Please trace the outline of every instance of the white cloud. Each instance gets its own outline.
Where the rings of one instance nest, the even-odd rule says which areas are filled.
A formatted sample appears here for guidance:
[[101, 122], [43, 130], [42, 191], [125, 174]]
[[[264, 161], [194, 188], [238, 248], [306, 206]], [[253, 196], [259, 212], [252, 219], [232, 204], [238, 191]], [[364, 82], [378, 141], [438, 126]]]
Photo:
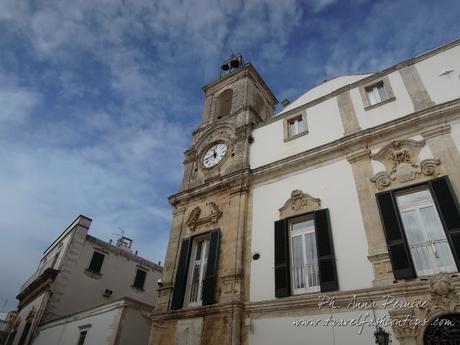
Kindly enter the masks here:
[[40, 94], [34, 91], [19, 87], [10, 87], [0, 86], [0, 124], [1, 126], [23, 123], [31, 114], [34, 108], [41, 100]]

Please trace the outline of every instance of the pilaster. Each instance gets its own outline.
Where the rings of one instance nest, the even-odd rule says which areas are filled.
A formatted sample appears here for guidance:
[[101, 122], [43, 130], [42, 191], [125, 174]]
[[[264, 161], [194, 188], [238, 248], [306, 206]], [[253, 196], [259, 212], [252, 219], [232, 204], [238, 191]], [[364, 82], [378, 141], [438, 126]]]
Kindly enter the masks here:
[[349, 90], [347, 90], [337, 96], [337, 102], [342, 122], [344, 129], [344, 136], [361, 130], [357, 118], [352, 101]]
[[394, 278], [392, 271], [383, 230], [380, 219], [377, 203], [375, 197], [375, 187], [371, 184], [369, 179], [373, 174], [373, 170], [370, 159], [370, 151], [366, 148], [347, 153], [347, 159], [351, 165], [361, 211], [368, 247], [369, 254], [368, 258], [373, 267], [374, 275], [373, 286], [382, 286], [392, 282]]
[[414, 107], [414, 111], [418, 111], [435, 105], [435, 104], [431, 99], [425, 87], [415, 66], [413, 65], [409, 65], [400, 69], [399, 72], [401, 76], [405, 86], [408, 92]]
[[425, 131], [421, 133], [422, 135], [428, 143], [434, 158], [441, 161], [442, 168], [447, 175], [448, 175], [457, 196], [460, 196], [460, 154], [451, 136], [451, 127], [447, 123]]

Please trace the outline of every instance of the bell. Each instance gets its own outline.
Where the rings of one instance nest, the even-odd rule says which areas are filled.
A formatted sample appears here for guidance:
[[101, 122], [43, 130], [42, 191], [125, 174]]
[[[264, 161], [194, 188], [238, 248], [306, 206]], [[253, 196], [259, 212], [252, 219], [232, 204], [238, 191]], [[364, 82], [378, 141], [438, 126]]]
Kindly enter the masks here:
[[221, 67], [221, 68], [223, 71], [227, 71], [231, 68], [230, 67], [227, 63], [224, 63]]
[[230, 64], [233, 69], [235, 69], [239, 67], [240, 67], [240, 61], [238, 59], [234, 59], [232, 60], [231, 60]]

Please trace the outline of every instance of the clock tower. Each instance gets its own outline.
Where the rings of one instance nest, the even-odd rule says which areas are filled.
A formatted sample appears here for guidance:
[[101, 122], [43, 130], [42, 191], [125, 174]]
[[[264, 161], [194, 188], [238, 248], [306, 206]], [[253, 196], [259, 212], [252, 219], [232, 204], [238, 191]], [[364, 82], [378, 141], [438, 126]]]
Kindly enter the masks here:
[[240, 344], [244, 320], [243, 307], [249, 295], [245, 285], [245, 262], [251, 258], [246, 257], [248, 199], [250, 187], [249, 147], [253, 140], [251, 133], [254, 126], [272, 117], [277, 100], [250, 62], [244, 64], [241, 55], [232, 55], [222, 66], [220, 78], [203, 87], [205, 100], [200, 126], [192, 134], [192, 144], [185, 154], [183, 179], [178, 193], [168, 198], [173, 208], [173, 217], [162, 282], [158, 292], [158, 299], [152, 317], [151, 345], [161, 345]]

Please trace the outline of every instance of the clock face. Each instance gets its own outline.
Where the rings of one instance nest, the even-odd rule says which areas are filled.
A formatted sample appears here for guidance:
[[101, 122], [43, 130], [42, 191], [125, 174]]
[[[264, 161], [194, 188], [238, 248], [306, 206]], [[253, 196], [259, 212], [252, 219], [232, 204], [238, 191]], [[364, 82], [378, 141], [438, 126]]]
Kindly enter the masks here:
[[207, 150], [202, 159], [203, 166], [207, 168], [210, 168], [216, 165], [224, 158], [227, 151], [227, 145], [223, 143], [217, 143]]

